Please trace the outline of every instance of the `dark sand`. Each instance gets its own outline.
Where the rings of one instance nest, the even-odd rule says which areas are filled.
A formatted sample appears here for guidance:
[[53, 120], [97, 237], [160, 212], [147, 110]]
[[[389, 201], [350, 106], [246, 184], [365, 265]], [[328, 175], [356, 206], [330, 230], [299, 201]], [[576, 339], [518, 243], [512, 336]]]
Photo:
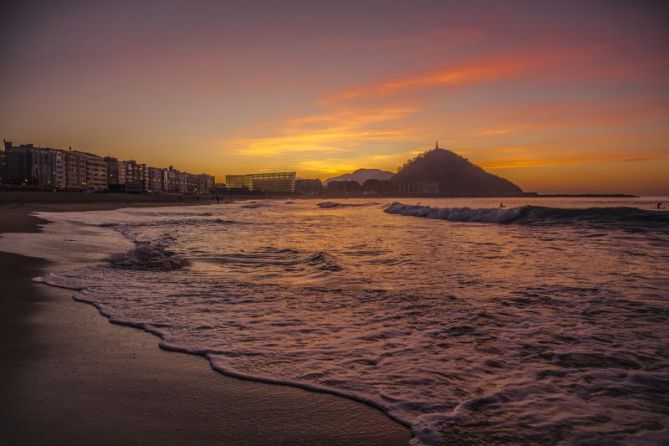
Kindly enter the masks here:
[[[341, 398], [284, 386], [275, 386], [227, 377], [211, 370], [205, 358], [159, 350], [156, 336], [137, 330], [111, 324], [92, 307], [72, 300], [72, 292], [29, 282], [30, 278], [42, 274], [49, 265], [45, 261], [11, 254], [0, 253], [0, 443], [10, 445], [41, 444], [158, 445], [205, 444], [238, 445], [407, 445], [411, 432], [373, 408]], [[124, 200], [77, 204], [6, 204], [0, 206], [0, 232], [37, 231], [40, 220], [27, 214], [34, 210], [66, 210], [107, 209], [128, 205]]]
[[[169, 203], [192, 202], [196, 201], [195, 196], [191, 195], [171, 194], [172, 193], [157, 194], [97, 193], [69, 192], [60, 191], [56, 192], [34, 191], [0, 191], [0, 205], [12, 205], [29, 203], [40, 204], [59, 203], [67, 206], [71, 206], [84, 203], [94, 206], [103, 206], [112, 203], [131, 205], [133, 204], [147, 206], [156, 205], [153, 203]], [[209, 197], [202, 196], [199, 200], [206, 201], [212, 201]]]

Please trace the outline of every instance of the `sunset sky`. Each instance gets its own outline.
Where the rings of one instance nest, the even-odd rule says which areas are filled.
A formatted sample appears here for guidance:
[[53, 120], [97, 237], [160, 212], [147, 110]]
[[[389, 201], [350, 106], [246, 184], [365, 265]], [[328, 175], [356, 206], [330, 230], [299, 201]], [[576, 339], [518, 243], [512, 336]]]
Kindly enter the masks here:
[[394, 170], [409, 158], [433, 146], [435, 141], [532, 192], [625, 192], [645, 194], [669, 193], [669, 9], [662, 2], [624, 1], [527, 2], [365, 1], [281, 1], [263, 1], [3, 2], [0, 11], [3, 21], [0, 33], [0, 136], [14, 142], [75, 149], [215, 175], [222, 181], [225, 174], [296, 170], [299, 176], [326, 178], [364, 167]]

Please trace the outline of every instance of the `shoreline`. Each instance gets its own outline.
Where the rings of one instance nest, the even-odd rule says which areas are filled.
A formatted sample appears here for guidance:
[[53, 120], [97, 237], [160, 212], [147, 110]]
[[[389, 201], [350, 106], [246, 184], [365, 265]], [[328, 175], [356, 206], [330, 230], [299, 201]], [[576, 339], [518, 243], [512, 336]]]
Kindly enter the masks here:
[[[83, 305], [71, 298], [73, 292], [31, 282], [31, 278], [42, 274], [53, 265], [45, 260], [0, 252], [0, 276], [5, 292], [0, 301], [3, 319], [0, 346], [0, 379], [4, 404], [0, 410], [0, 424], [6, 444], [191, 444], [260, 445], [290, 444], [377, 445], [407, 445], [411, 436], [409, 429], [393, 421], [379, 410], [357, 402], [328, 394], [234, 378], [213, 370], [204, 357], [158, 349], [159, 338], [147, 332], [111, 323], [91, 305]], [[29, 214], [35, 211], [75, 211], [112, 209], [129, 206], [126, 202], [100, 202], [93, 203], [17, 203], [0, 206], [0, 232], [38, 232], [45, 221]], [[191, 203], [137, 202], [131, 206], [187, 205]]]
[[[11, 205], [62, 205], [70, 207], [77, 205], [84, 210], [96, 210], [89, 207], [103, 207], [117, 204], [121, 207], [183, 206], [196, 205], [219, 204], [216, 200], [216, 194], [205, 194], [198, 196], [191, 194], [159, 194], [143, 193], [139, 194], [125, 193], [106, 193], [23, 191], [0, 191], [0, 207]], [[589, 193], [573, 194], [550, 194], [528, 193], [517, 195], [457, 195], [435, 194], [431, 195], [407, 194], [332, 194], [323, 193], [302, 195], [290, 194], [219, 194], [220, 204], [237, 201], [268, 200], [303, 200], [307, 199], [320, 200], [361, 199], [451, 199], [519, 199], [601, 198], [638, 199], [644, 198], [640, 195], [626, 194], [593, 194]]]

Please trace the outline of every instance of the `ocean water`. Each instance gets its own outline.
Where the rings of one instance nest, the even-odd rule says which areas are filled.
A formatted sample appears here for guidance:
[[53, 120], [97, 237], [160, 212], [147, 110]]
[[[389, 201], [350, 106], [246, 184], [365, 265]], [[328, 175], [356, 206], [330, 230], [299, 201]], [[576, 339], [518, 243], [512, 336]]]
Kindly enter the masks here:
[[0, 250], [13, 243], [25, 251], [67, 260], [67, 267], [39, 279], [47, 284], [75, 289], [77, 300], [91, 303], [112, 320], [159, 334], [161, 347], [205, 355], [215, 369], [231, 375], [325, 391], [372, 404], [413, 429], [412, 445], [463, 444], [561, 444], [652, 445], [669, 443], [669, 212], [654, 209], [658, 199], [504, 199], [506, 208], [489, 199], [319, 200], [264, 200], [205, 206], [115, 210], [102, 212], [39, 214], [52, 222], [42, 234], [2, 239]]

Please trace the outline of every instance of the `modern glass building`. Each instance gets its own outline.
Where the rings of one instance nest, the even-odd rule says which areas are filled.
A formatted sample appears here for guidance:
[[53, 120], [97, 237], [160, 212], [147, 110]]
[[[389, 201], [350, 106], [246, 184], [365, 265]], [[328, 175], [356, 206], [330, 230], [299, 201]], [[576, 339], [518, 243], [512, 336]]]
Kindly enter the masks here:
[[229, 189], [241, 189], [245, 188], [250, 191], [273, 193], [293, 193], [295, 189], [296, 172], [280, 172], [278, 173], [269, 173], [238, 175], [226, 175], [226, 187]]

